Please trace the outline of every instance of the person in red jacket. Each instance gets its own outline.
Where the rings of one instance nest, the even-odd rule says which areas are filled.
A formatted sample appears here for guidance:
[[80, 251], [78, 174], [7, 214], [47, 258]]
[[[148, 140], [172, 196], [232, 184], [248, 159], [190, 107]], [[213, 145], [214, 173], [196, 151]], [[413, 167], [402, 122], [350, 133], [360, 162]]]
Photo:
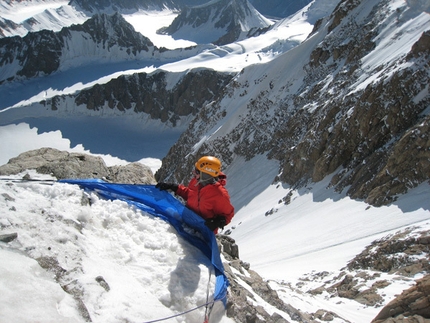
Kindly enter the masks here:
[[219, 228], [224, 228], [224, 226], [230, 223], [234, 215], [234, 208], [231, 203], [227, 189], [225, 188], [226, 182], [226, 175], [221, 172], [221, 163], [218, 158], [211, 156], [204, 156], [195, 163], [195, 169], [193, 172], [193, 177], [187, 186], [180, 184], [168, 183], [160, 182], [155, 186], [161, 190], [172, 190], [177, 195], [181, 196], [186, 202], [186, 206], [206, 220], [205, 224], [216, 234]]

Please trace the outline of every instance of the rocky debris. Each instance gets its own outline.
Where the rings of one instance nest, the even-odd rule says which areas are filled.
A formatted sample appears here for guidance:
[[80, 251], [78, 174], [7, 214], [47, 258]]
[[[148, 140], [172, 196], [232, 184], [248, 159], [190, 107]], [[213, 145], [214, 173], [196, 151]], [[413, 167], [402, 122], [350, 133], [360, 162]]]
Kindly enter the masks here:
[[[283, 316], [287, 316], [296, 321], [301, 322], [317, 322], [311, 319], [311, 315], [304, 313], [288, 304], [285, 304], [278, 296], [277, 292], [271, 288], [268, 282], [263, 280], [263, 278], [254, 271], [250, 269], [250, 265], [244, 262], [239, 259], [239, 250], [234, 239], [225, 235], [218, 234], [217, 239], [221, 247], [221, 252], [227, 261], [224, 264], [226, 275], [230, 283], [229, 292], [227, 300], [227, 316], [234, 319], [237, 322], [261, 323], [265, 322], [270, 323], [284, 323], [289, 322]], [[259, 296], [266, 302], [278, 309], [279, 313], [276, 312], [271, 315], [261, 306], [255, 305], [257, 301], [255, 295]], [[243, 284], [248, 285], [252, 292], [243, 286]]]
[[76, 179], [95, 178], [104, 179], [110, 182], [117, 182], [129, 184], [155, 184], [156, 182], [150, 167], [137, 163], [133, 163], [123, 166], [117, 166], [107, 167], [102, 158], [82, 153], [71, 153], [51, 148], [40, 148], [40, 149], [29, 151], [9, 160], [7, 164], [0, 166], [0, 175], [7, 175], [18, 174], [32, 168], [41, 174], [48, 174], [60, 179]]
[[[418, 274], [425, 277], [417, 281], [416, 285], [405, 291], [394, 299], [380, 311], [372, 323], [423, 322], [428, 323], [430, 318], [430, 266], [428, 260], [430, 256], [430, 231], [423, 231], [418, 228], [411, 227], [404, 230], [375, 241], [352, 260], [348, 264], [339, 274], [333, 276], [328, 272], [315, 273], [301, 278], [302, 282], [297, 285], [295, 291], [315, 295], [328, 294], [324, 297], [337, 297], [350, 299], [366, 306], [380, 307], [387, 301], [384, 289], [390, 285], [390, 281], [385, 274], [389, 274], [393, 279], [409, 281]], [[305, 288], [308, 282], [314, 282], [322, 281], [321, 286], [309, 290]], [[285, 287], [292, 289], [291, 285]]]
[[[389, 285], [388, 281], [382, 280], [377, 280], [380, 275], [374, 275], [373, 277], [369, 277], [364, 273], [359, 273], [355, 276], [350, 274], [346, 274], [343, 279], [343, 280], [327, 288], [328, 289], [321, 288], [311, 291], [311, 294], [321, 293], [325, 290], [332, 295], [336, 295], [340, 297], [345, 298], [352, 299], [364, 305], [371, 306], [378, 306], [382, 303], [384, 299], [379, 295], [378, 290], [385, 287]], [[371, 287], [363, 290], [364, 282], [372, 279], [376, 279], [376, 283], [373, 283]]]
[[402, 294], [385, 306], [372, 322], [375, 323], [420, 322], [426, 323], [430, 322], [430, 275], [428, 275], [417, 281], [416, 285], [405, 291]]
[[412, 232], [413, 228], [411, 228], [406, 231], [400, 232], [392, 236], [388, 236], [382, 239], [372, 242], [365, 250], [350, 261], [347, 267], [350, 270], [372, 270], [381, 272], [385, 272], [393, 274], [399, 274], [403, 276], [412, 277], [421, 272], [430, 272], [430, 265], [428, 261], [430, 254], [430, 232], [426, 231], [413, 235], [408, 235]]
[[235, 260], [239, 259], [239, 248], [234, 239], [227, 235], [222, 235], [220, 234], [216, 236], [218, 241], [221, 245], [221, 249], [226, 259], [232, 261], [230, 260]]
[[[76, 281], [69, 281], [67, 277], [69, 272], [60, 266], [58, 260], [54, 257], [49, 257], [43, 256], [36, 259], [40, 266], [47, 271], [53, 273], [55, 277], [55, 279], [60, 285], [64, 291], [72, 295], [76, 303], [81, 316], [86, 322], [92, 322], [90, 314], [83, 300], [84, 295], [82, 289], [76, 286]], [[95, 280], [103, 286], [99, 281], [104, 281], [104, 279], [100, 279], [100, 275]]]
[[102, 276], [98, 276], [94, 279], [100, 284], [100, 286], [104, 288], [106, 292], [109, 292], [110, 291], [110, 287], [108, 283], [106, 281]]

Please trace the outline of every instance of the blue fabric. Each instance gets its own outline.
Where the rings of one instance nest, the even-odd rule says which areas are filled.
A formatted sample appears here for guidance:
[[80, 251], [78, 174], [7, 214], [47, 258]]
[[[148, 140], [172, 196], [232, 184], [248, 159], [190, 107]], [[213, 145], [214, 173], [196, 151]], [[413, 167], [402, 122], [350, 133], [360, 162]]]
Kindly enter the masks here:
[[[78, 185], [82, 188], [93, 191], [107, 199], [120, 199], [150, 214], [158, 217], [170, 223], [184, 239], [201, 250], [205, 256], [210, 259], [215, 271], [216, 281], [214, 295], [214, 301], [221, 300], [226, 304], [227, 288], [229, 285], [228, 279], [225, 275], [224, 270], [215, 236], [211, 230], [203, 223], [206, 221], [186, 207], [178, 200], [166, 191], [161, 191], [153, 185], [139, 185], [108, 183], [98, 179], [65, 179], [58, 182]], [[199, 234], [192, 234], [185, 230], [183, 224], [187, 227], [196, 230]]]

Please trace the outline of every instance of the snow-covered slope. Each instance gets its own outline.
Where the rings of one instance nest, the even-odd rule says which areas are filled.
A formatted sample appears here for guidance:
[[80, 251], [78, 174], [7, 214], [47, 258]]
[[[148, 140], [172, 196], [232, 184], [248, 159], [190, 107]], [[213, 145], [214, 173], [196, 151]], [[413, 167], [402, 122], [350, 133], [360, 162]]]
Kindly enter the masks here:
[[[16, 233], [19, 238], [9, 243], [0, 242], [1, 263], [0, 268], [2, 292], [0, 296], [0, 321], [12, 323], [37, 322], [93, 322], [146, 322], [173, 316], [188, 310], [193, 310], [177, 318], [188, 322], [203, 322], [205, 307], [194, 309], [207, 302], [207, 292], [213, 291], [214, 281], [209, 260], [197, 249], [180, 238], [168, 223], [128, 206], [125, 202], [100, 200], [95, 194], [86, 195], [75, 185], [14, 182], [12, 176], [9, 181], [1, 180], [0, 185], [0, 235]], [[222, 322], [232, 322], [225, 317]]]
[[[229, 86], [227, 95], [219, 102], [204, 107], [204, 114], [212, 117], [202, 122], [197, 119], [182, 138], [197, 138], [187, 142], [188, 147], [184, 148], [184, 142], [178, 142], [178, 151], [172, 150], [172, 158], [190, 158], [205, 152], [219, 153], [227, 164], [235, 164], [238, 158], [250, 159], [259, 154], [265, 154], [280, 161], [279, 179], [292, 185], [302, 185], [308, 180], [317, 182], [328, 176], [336, 174], [330, 185], [341, 191], [345, 189], [350, 195], [380, 205], [395, 199], [395, 195], [406, 191], [411, 183], [418, 184], [426, 180], [427, 172], [419, 161], [426, 153], [413, 143], [412, 135], [415, 131], [425, 133], [428, 126], [428, 92], [425, 84], [426, 72], [418, 79], [416, 71], [426, 69], [427, 50], [422, 50], [428, 36], [425, 32], [430, 22], [428, 14], [402, 2], [396, 2], [397, 7], [382, 1], [377, 7], [363, 0], [361, 3], [342, 2], [332, 15], [320, 23], [311, 36], [305, 42], [265, 64], [254, 65], [244, 69]], [[177, 181], [188, 175], [190, 164], [169, 166], [160, 172], [161, 179], [174, 173]], [[403, 144], [417, 151], [413, 155], [417, 159], [406, 159], [411, 165], [399, 161], [406, 148], [401, 148]], [[401, 87], [408, 87], [401, 104]], [[417, 176], [408, 175], [408, 169], [413, 169]], [[410, 178], [399, 185], [398, 178]], [[167, 159], [165, 165], [172, 165]]]
[[221, 45], [230, 43], [244, 39], [250, 32], [269, 27], [272, 23], [252, 7], [248, 0], [215, 0], [203, 5], [187, 8], [178, 15], [169, 27], [163, 28], [160, 32], [169, 34], [176, 38], [191, 40], [197, 43], [213, 43]]
[[[344, 277], [346, 264], [374, 240], [413, 225], [412, 232], [428, 230], [430, 213], [428, 180], [422, 181], [428, 169], [428, 45], [428, 1], [348, 1], [320, 0], [314, 2], [302, 12], [276, 24], [270, 31], [257, 37], [219, 47], [209, 47], [190, 58], [163, 65], [164, 70], [185, 73], [190, 69], [202, 66], [237, 73], [221, 100], [209, 102], [201, 107], [199, 116], [163, 161], [160, 177], [187, 181], [195, 156], [201, 153], [220, 154], [229, 177], [228, 186], [237, 213], [229, 229], [239, 245], [241, 258], [268, 279], [287, 303], [313, 314], [323, 307], [337, 314], [335, 322], [369, 322], [375, 317], [380, 308], [424, 274], [420, 273], [407, 278], [370, 271], [356, 273], [363, 290], [379, 275], [391, 283], [389, 288], [380, 290], [382, 300], [376, 305], [359, 305], [356, 301], [325, 292], [309, 294], [328, 280], [336, 284]], [[141, 219], [142, 215], [120, 203], [110, 203], [94, 198], [94, 209], [80, 205], [81, 191], [67, 187], [12, 184], [1, 186], [1, 230], [7, 233], [20, 230], [20, 239], [9, 247], [2, 245], [2, 257], [16, 261], [30, 270], [18, 273], [41, 284], [48, 293], [37, 294], [50, 303], [48, 315], [82, 319], [73, 300], [56, 286], [35, 261], [27, 258], [39, 256], [39, 245], [48, 256], [60, 246], [78, 258], [70, 260], [63, 255], [62, 265], [79, 269], [74, 277], [89, 293], [87, 305], [96, 318], [117, 317], [124, 320], [125, 313], [129, 322], [142, 322], [142, 318], [155, 319], [159, 310], [168, 315], [190, 309], [185, 305], [173, 302], [173, 308], [162, 307], [170, 295], [167, 273], [152, 286], [148, 281], [153, 272], [133, 251], [152, 256], [165, 255], [171, 245], [175, 250], [171, 259], [161, 258], [149, 263], [171, 272], [181, 258], [194, 253], [178, 249], [177, 236], [167, 227]], [[98, 142], [108, 154], [113, 135], [121, 140], [123, 150], [131, 149], [142, 157], [148, 157], [148, 150], [124, 135], [145, 128], [147, 132], [139, 140], [147, 140], [167, 153], [172, 141], [160, 142], [162, 135], [170, 131], [149, 118], [108, 110], [109, 116], [74, 115], [66, 125], [53, 118], [40, 118], [50, 112], [37, 102], [46, 99], [57, 100], [57, 95], [79, 93], [84, 88], [105, 89], [101, 85], [122, 74], [155, 71], [157, 67], [144, 66], [109, 71], [108, 76], [90, 66], [74, 70], [74, 74], [57, 74], [50, 80], [1, 85], [0, 92], [5, 110], [28, 111], [37, 105], [42, 112], [20, 125], [9, 124], [0, 128], [2, 158], [42, 145], [51, 145], [47, 137], [59, 140], [60, 132], [36, 134], [35, 124], [48, 124], [62, 130], [65, 142], [70, 133], [78, 133], [82, 127], [95, 130], [91, 142]], [[346, 195], [353, 188], [393, 176], [394, 181], [382, 187], [397, 189], [392, 184], [406, 178], [408, 194], [388, 195], [395, 200], [387, 206], [375, 207]], [[154, 310], [140, 307], [123, 291], [123, 285], [132, 290], [138, 285], [140, 295], [147, 293]], [[201, 275], [198, 282], [193, 280], [189, 303], [196, 304], [205, 292], [204, 268], [199, 266]], [[107, 266], [100, 269], [86, 254], [127, 273], [127, 277], [119, 276], [117, 281]], [[102, 270], [112, 283], [112, 294], [106, 294], [101, 279], [96, 280]], [[23, 291], [27, 285], [9, 285], [5, 305], [14, 295], [13, 290]], [[63, 143], [64, 149], [79, 149], [87, 138], [81, 138], [81, 142]], [[272, 313], [277, 310], [255, 297], [250, 297], [255, 305], [260, 305]], [[44, 317], [37, 304], [27, 308], [36, 317]], [[164, 249], [157, 249], [159, 241], [172, 241]], [[113, 240], [120, 242], [113, 253], [108, 252]], [[72, 101], [64, 100], [62, 113], [66, 113]], [[3, 275], [13, 275], [1, 262]], [[47, 221], [47, 233], [41, 232], [42, 222]], [[25, 221], [30, 218], [40, 225], [35, 227]], [[393, 114], [392, 107], [407, 107]], [[363, 283], [363, 274], [374, 278]], [[79, 273], [84, 266], [91, 275]], [[85, 82], [79, 81], [78, 74], [85, 75]], [[344, 164], [337, 155], [349, 158]], [[69, 242], [77, 240], [79, 249]], [[411, 126], [398, 128], [404, 122]], [[75, 228], [81, 225], [85, 234]], [[174, 82], [174, 72], [168, 81]], [[116, 298], [113, 306], [110, 297]]]
[[273, 0], [269, 1], [265, 0], [250, 0], [250, 3], [261, 13], [267, 17], [273, 17], [284, 18], [289, 16], [299, 11], [311, 2], [311, 0]]
[[27, 34], [24, 38], [14, 37], [0, 39], [0, 52], [2, 56], [0, 63], [1, 69], [0, 82], [13, 80], [15, 78], [28, 78], [50, 74], [59, 70], [66, 70], [81, 64], [88, 65], [94, 62], [102, 63], [102, 62], [144, 59], [149, 60], [158, 52], [150, 40], [139, 33], [135, 32], [132, 26], [128, 24], [120, 14], [108, 15], [103, 14], [94, 16], [82, 24], [64, 28], [59, 33], [45, 30]]
[[85, 13], [75, 9], [73, 6], [68, 5], [68, 1], [60, 0], [52, 0], [48, 1], [34, 1], [30, 3], [26, 1], [12, 2], [3, 1], [0, 5], [0, 37], [20, 36], [24, 36], [30, 31], [39, 31], [45, 29], [57, 31], [64, 27], [74, 24], [81, 24], [89, 18]]

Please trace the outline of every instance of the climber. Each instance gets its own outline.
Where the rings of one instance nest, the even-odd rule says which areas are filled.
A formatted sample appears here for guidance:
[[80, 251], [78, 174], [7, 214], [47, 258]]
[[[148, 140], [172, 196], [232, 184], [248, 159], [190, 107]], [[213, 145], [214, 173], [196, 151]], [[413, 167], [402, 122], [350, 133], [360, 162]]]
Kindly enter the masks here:
[[206, 220], [205, 225], [216, 234], [218, 233], [218, 228], [224, 228], [224, 226], [230, 223], [234, 215], [234, 208], [231, 203], [227, 189], [225, 188], [226, 182], [226, 175], [221, 172], [221, 162], [218, 158], [211, 156], [204, 156], [195, 163], [195, 168], [193, 171], [193, 177], [187, 186], [180, 184], [160, 182], [155, 186], [161, 190], [171, 190], [177, 195], [182, 197], [186, 202], [186, 206]]

